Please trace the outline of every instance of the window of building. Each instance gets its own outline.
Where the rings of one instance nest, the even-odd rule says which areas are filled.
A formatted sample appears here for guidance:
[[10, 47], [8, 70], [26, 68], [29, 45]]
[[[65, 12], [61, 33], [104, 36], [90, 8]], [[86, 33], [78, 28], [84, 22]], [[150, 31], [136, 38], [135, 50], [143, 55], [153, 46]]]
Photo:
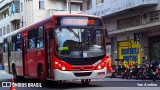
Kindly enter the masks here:
[[32, 49], [35, 48], [35, 41], [36, 35], [36, 31], [37, 30], [33, 29], [29, 31], [28, 34], [28, 49]]
[[75, 3], [71, 3], [71, 11], [79, 11], [79, 4]]
[[92, 0], [87, 0], [87, 10], [91, 9], [92, 7]]
[[4, 35], [2, 34], [3, 32], [2, 33], [2, 28], [0, 28], [0, 36]]
[[61, 1], [56, 1], [55, 4], [56, 2], [56, 7], [54, 7], [54, 9], [59, 10], [64, 10], [64, 3]]
[[45, 5], [44, 0], [39, 0], [39, 9], [43, 9], [44, 10], [45, 9]]
[[6, 13], [3, 13], [3, 18], [6, 18], [8, 16], [8, 12], [4, 12]]
[[18, 1], [14, 1], [15, 12], [18, 13], [20, 12], [20, 2]]
[[96, 4], [99, 5], [105, 2], [103, 1], [105, 0], [96, 0]]
[[39, 26], [37, 31], [36, 44], [37, 49], [38, 48], [42, 48], [43, 46], [43, 35], [44, 29], [43, 31], [43, 26]]

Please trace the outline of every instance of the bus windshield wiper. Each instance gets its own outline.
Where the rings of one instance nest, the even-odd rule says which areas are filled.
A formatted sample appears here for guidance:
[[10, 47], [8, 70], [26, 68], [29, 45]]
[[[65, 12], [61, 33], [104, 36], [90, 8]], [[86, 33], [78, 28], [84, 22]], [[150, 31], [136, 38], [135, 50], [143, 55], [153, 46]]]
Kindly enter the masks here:
[[67, 27], [68, 30], [77, 38], [79, 38], [79, 34], [78, 36], [71, 28]]

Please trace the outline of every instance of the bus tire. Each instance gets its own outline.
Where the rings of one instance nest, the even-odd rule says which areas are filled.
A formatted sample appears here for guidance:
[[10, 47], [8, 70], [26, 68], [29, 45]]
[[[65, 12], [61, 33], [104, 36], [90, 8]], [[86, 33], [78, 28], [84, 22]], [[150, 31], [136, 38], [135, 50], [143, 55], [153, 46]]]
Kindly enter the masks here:
[[14, 81], [17, 81], [15, 82], [19, 81], [19, 77], [17, 75], [16, 68], [14, 64], [12, 66], [13, 78], [14, 76]]
[[90, 83], [91, 79], [82, 79], [81, 82], [83, 85], [88, 85]]
[[43, 68], [41, 64], [39, 67], [38, 65], [38, 71], [37, 69], [38, 73], [38, 77], [39, 81], [42, 85], [43, 87], [45, 85], [45, 81]]

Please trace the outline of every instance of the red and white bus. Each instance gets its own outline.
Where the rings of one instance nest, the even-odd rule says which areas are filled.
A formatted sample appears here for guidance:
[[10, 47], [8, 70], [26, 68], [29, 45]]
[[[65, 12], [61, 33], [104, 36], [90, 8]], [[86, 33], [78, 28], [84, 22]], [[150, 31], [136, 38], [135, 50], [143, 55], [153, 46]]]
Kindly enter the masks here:
[[85, 15], [81, 15], [54, 15], [50, 17], [21, 29], [15, 31], [4, 36], [4, 47], [3, 58], [4, 66], [5, 70], [13, 74], [15, 79], [18, 79], [18, 76], [22, 76], [26, 78], [38, 78], [42, 81], [49, 80], [59, 81], [72, 80], [81, 80], [85, 84], [89, 83], [91, 78], [98, 78], [105, 77], [106, 73], [106, 58], [105, 30], [104, 25], [101, 18], [93, 16]]

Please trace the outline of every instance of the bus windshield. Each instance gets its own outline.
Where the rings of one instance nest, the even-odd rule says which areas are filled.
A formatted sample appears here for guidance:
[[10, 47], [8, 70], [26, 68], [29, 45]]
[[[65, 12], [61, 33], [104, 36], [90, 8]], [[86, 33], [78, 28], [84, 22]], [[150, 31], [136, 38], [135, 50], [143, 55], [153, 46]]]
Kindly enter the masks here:
[[57, 54], [61, 56], [73, 58], [87, 58], [101, 56], [105, 54], [104, 47], [104, 33], [102, 28], [92, 27], [83, 28], [71, 27], [59, 27], [55, 28], [55, 48], [56, 54]]

